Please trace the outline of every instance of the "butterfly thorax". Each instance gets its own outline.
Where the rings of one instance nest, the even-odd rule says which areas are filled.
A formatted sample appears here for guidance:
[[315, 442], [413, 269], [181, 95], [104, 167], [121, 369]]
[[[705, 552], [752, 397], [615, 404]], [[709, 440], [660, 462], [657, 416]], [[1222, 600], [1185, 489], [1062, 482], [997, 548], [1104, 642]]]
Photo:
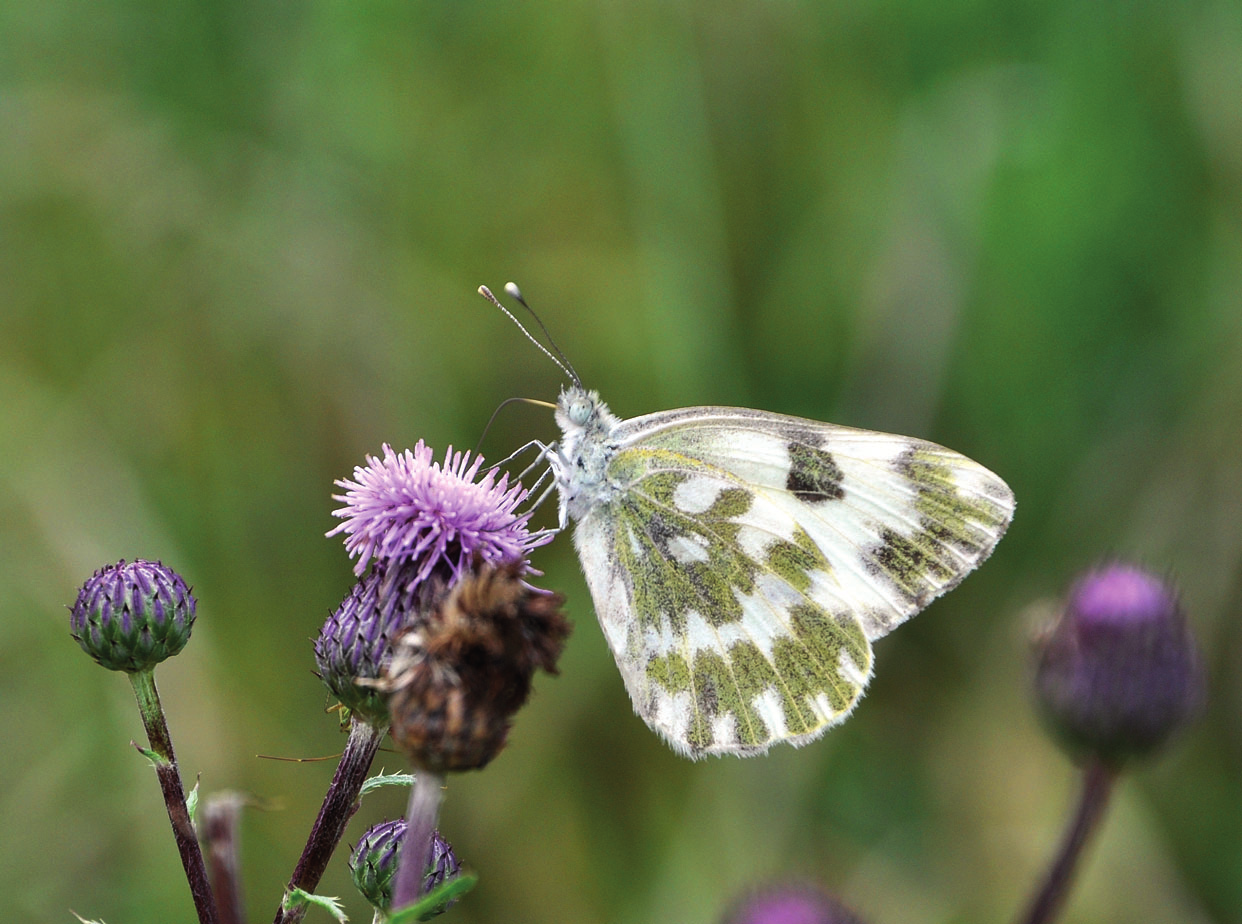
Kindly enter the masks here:
[[612, 434], [620, 421], [600, 399], [596, 392], [573, 386], [563, 391], [559, 397], [555, 417], [563, 435], [551, 460], [560, 496], [560, 519], [563, 527], [569, 517], [577, 521], [590, 509], [608, 501], [620, 490], [608, 481], [606, 473], [608, 464], [617, 448]]

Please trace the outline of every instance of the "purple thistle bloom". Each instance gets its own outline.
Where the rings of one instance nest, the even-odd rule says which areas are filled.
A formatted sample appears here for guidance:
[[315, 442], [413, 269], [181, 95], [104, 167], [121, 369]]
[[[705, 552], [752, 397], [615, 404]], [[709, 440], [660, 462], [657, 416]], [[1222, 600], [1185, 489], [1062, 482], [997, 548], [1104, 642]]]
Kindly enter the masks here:
[[1166, 582], [1133, 565], [1117, 562], [1089, 571], [1072, 587], [1064, 610], [1056, 624], [1036, 641], [1035, 693], [1044, 716], [1065, 745], [1076, 754], [1092, 754], [1113, 765], [1152, 752], [1196, 715], [1204, 700], [1204, 677], [1198, 650], [1175, 591]]
[[83, 649], [105, 668], [132, 673], [148, 669], [181, 651], [189, 640], [195, 617], [196, 601], [181, 576], [158, 561], [123, 561], [101, 568], [83, 585], [71, 610], [71, 634]]
[[724, 919], [724, 924], [863, 924], [860, 919], [831, 896], [814, 887], [794, 884], [769, 886], [745, 898], [732, 908]]
[[476, 559], [495, 564], [524, 560], [533, 549], [550, 541], [554, 533], [548, 530], [529, 531], [527, 525], [531, 512], [515, 513], [529, 492], [493, 467], [478, 480], [483, 458], [449, 449], [442, 465], [433, 461], [433, 451], [420, 440], [414, 449], [398, 454], [385, 443], [383, 460], [367, 455], [367, 465], [354, 468], [354, 480], [335, 481], [346, 493], [333, 496], [347, 505], [332, 513], [345, 520], [326, 535], [346, 534], [345, 544], [351, 558], [358, 557], [354, 573], [362, 575], [371, 559], [398, 564], [413, 563], [412, 583], [423, 583], [441, 564], [450, 584]]

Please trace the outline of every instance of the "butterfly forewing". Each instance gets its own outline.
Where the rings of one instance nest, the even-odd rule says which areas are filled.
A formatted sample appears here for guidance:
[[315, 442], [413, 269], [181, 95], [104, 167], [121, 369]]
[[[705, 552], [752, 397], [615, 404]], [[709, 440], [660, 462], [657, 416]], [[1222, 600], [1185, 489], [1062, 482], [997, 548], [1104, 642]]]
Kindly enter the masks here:
[[665, 449], [722, 469], [768, 497], [784, 516], [803, 530], [827, 560], [841, 599], [849, 602], [872, 639], [880, 637], [955, 585], [988, 556], [1008, 526], [1014, 507], [1012, 492], [998, 476], [963, 455], [926, 441], [745, 409], [691, 408], [655, 414], [623, 422], [615, 432], [619, 446]]

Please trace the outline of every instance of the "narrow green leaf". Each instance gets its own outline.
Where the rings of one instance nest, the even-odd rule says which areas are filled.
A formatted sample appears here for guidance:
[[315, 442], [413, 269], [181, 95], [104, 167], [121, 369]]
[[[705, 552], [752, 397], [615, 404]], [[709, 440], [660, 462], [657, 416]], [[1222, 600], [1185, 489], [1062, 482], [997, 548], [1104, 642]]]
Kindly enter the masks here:
[[136, 742], [131, 741], [131, 745], [141, 754], [148, 759], [154, 768], [158, 770], [162, 767], [170, 766], [169, 762], [162, 756], [153, 750], [140, 745]]
[[387, 774], [381, 773], [366, 780], [361, 788], [360, 797], [367, 795], [371, 791], [386, 786], [409, 786], [413, 784], [414, 776], [408, 773]]
[[199, 800], [199, 783], [200, 781], [197, 777], [194, 786], [186, 798], [186, 804], [189, 817], [192, 824], [196, 824], [196, 812]]
[[308, 893], [300, 889], [296, 888], [287, 893], [282, 903], [283, 910], [288, 911], [308, 905], [320, 908], [329, 914], [340, 924], [346, 924], [348, 918], [341, 907], [339, 898]]
[[478, 876], [473, 873], [463, 873], [457, 877], [442, 883], [415, 903], [390, 914], [387, 924], [410, 924], [428, 920], [451, 901], [467, 893], [477, 884]]

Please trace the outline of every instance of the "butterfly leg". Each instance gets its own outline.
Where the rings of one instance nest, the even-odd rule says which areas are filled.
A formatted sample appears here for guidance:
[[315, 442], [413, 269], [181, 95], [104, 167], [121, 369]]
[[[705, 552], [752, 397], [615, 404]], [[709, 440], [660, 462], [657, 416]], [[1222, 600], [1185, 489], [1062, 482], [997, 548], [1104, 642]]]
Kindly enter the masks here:
[[538, 449], [537, 460], [525, 469], [517, 476], [519, 480], [526, 475], [537, 465], [539, 460], [547, 457], [552, 448], [538, 440], [532, 440], [524, 444], [502, 459], [493, 464], [496, 468], [502, 466], [512, 461], [525, 452], [533, 448]]

